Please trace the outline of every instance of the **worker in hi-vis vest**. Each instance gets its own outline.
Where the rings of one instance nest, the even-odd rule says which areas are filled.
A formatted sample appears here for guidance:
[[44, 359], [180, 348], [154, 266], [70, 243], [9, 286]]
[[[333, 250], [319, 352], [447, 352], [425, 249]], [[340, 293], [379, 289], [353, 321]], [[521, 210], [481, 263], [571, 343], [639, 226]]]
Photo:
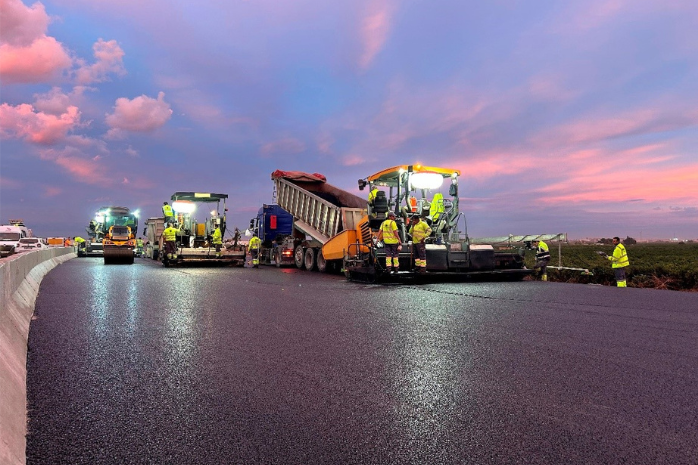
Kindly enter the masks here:
[[399, 270], [399, 251], [401, 250], [400, 239], [396, 222], [396, 216], [395, 212], [391, 211], [387, 214], [388, 217], [381, 225], [378, 235], [378, 240], [383, 242], [386, 255], [386, 269], [388, 273], [392, 272], [397, 274]]
[[253, 267], [258, 269], [259, 261], [259, 249], [261, 245], [262, 240], [255, 235], [250, 239], [248, 246], [248, 250], [252, 258]]
[[422, 221], [420, 215], [414, 214], [411, 218], [411, 226], [409, 232], [412, 238], [413, 249], [415, 256], [415, 263], [416, 271], [420, 273], [426, 273], [427, 262], [426, 259], [426, 245], [425, 240], [431, 235], [432, 230], [426, 222]]
[[549, 263], [551, 258], [548, 245], [544, 241], [540, 240], [535, 240], [531, 242], [535, 248], [536, 246], [536, 262], [534, 266], [534, 270], [538, 269], [540, 270], [539, 274], [542, 281], [547, 281], [547, 267]]
[[612, 241], [615, 246], [612, 256], [606, 256], [612, 262], [612, 266], [617, 283], [617, 287], [627, 287], [626, 274], [626, 269], [629, 265], [629, 260], [625, 246], [621, 242], [619, 237], [614, 237]]

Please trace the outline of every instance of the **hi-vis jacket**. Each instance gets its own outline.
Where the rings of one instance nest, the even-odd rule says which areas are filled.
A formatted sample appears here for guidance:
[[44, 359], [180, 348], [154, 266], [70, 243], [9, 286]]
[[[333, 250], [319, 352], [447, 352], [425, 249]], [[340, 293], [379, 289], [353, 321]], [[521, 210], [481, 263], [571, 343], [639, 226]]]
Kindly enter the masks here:
[[432, 233], [432, 229], [428, 225], [427, 223], [420, 220], [417, 224], [410, 227], [409, 233], [411, 234], [413, 243], [422, 243]]
[[382, 241], [386, 244], [399, 244], [400, 241], [397, 236], [397, 230], [398, 230], [396, 222], [393, 220], [387, 219], [381, 224], [382, 237]]
[[164, 239], [166, 242], [171, 241], [175, 241], [176, 239], [176, 235], [178, 230], [172, 227], [167, 227], [163, 232]]
[[248, 247], [250, 249], [257, 249], [260, 247], [261, 243], [261, 239], [256, 236], [254, 236], [250, 239]]
[[222, 236], [220, 228], [216, 228], [213, 233], [212, 236], [212, 243], [215, 244], [222, 244]]
[[629, 261], [625, 247], [621, 242], [615, 248], [612, 256], [607, 257], [612, 263], [612, 268], [620, 268], [629, 266]]
[[538, 245], [536, 252], [536, 260], [546, 260], [551, 259], [548, 245], [543, 241], [541, 240]]

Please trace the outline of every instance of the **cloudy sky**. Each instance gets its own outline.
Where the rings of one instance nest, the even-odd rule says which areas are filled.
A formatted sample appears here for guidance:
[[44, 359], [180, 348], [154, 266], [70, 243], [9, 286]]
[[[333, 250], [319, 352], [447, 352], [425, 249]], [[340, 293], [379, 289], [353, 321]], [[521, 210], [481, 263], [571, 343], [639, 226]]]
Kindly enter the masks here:
[[566, 232], [572, 237], [698, 238], [698, 2], [691, 0], [490, 0], [215, 0], [50, 0], [42, 1], [0, 0], [0, 222], [22, 217], [38, 236], [84, 235], [84, 227], [100, 205], [121, 205], [140, 209], [144, 216], [159, 216], [161, 203], [176, 191], [208, 191], [230, 194], [229, 223], [244, 228], [261, 204], [272, 202], [271, 172], [280, 169], [323, 173], [331, 184], [358, 193], [357, 180], [390, 166], [415, 163], [461, 169], [461, 203], [472, 237]]

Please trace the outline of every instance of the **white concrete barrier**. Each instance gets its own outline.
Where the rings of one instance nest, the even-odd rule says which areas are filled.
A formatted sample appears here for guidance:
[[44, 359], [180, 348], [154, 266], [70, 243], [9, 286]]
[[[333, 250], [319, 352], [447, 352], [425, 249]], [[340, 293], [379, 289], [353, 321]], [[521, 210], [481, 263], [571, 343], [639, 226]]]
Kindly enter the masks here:
[[57, 265], [76, 256], [74, 247], [58, 247], [12, 255], [0, 261], [0, 464], [26, 464], [26, 452], [27, 414], [26, 407], [26, 382], [27, 346], [30, 324], [40, 284], [44, 276]]

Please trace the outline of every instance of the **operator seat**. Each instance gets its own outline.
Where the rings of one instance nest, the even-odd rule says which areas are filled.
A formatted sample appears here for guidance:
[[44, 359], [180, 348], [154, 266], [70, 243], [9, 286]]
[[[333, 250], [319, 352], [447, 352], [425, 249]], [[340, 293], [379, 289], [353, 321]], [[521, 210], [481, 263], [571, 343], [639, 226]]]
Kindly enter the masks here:
[[369, 220], [369, 225], [372, 230], [377, 230], [385, 219], [386, 215], [389, 210], [388, 200], [384, 191], [378, 191], [376, 194], [371, 212], [371, 216]]

